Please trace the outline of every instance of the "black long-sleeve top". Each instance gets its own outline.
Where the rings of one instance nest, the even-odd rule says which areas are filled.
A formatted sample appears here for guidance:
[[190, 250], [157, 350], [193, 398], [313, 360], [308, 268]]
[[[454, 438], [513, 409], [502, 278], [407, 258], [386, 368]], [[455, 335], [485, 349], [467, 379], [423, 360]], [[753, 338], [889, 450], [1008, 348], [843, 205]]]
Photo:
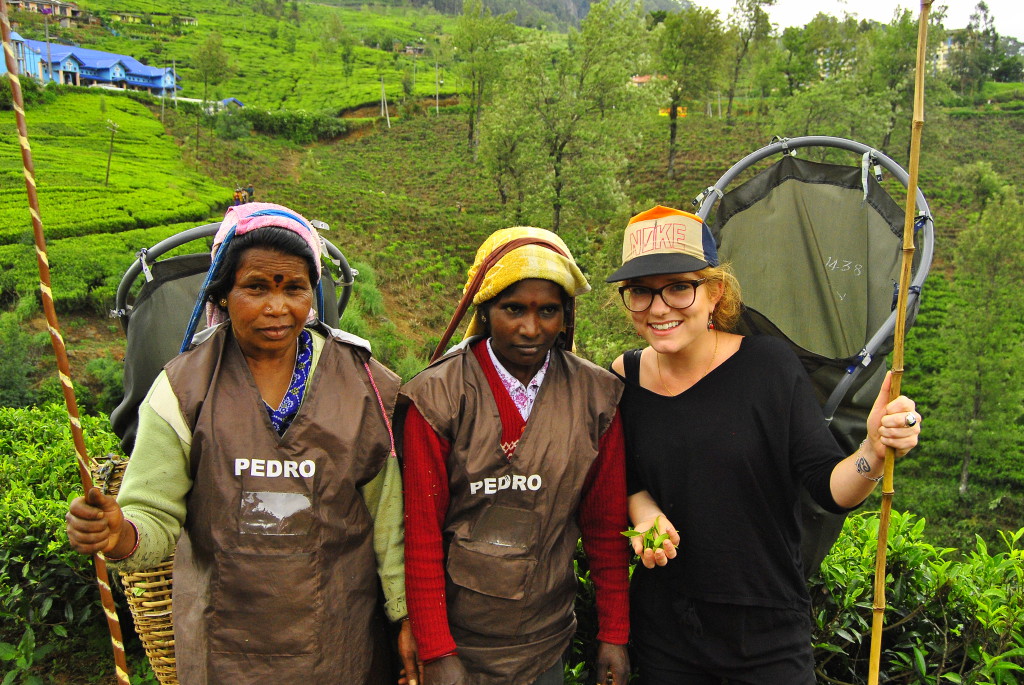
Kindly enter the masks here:
[[825, 510], [843, 512], [831, 496], [830, 478], [833, 467], [845, 456], [829, 431], [809, 381], [797, 357], [781, 341], [767, 336], [744, 337], [739, 351], [682, 394], [668, 398], [642, 388], [637, 381], [639, 358], [626, 354], [626, 387], [620, 406], [626, 435], [628, 493], [647, 490], [680, 533], [679, 557], [651, 572], [667, 592], [716, 602], [780, 608], [806, 606], [809, 600], [800, 566], [799, 484], [803, 484]]

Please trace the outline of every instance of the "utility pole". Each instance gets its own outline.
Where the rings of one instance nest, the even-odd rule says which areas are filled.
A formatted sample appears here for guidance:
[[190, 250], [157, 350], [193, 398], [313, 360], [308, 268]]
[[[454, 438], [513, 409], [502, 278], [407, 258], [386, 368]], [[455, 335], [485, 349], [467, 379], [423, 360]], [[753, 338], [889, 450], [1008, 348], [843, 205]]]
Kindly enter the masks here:
[[106, 175], [104, 185], [107, 186], [109, 181], [109, 177], [110, 171], [114, 137], [119, 128], [117, 123], [109, 119], [107, 121], [107, 127], [111, 134], [108, 152], [108, 158], [106, 170]]
[[47, 45], [47, 71], [48, 81], [53, 81], [52, 56], [51, 57], [50, 37], [48, 29], [48, 20], [49, 16], [52, 12], [52, 7], [46, 6], [48, 7], [42, 7], [40, 10], [44, 17], [45, 36]]
[[176, 80], [176, 60], [172, 58], [172, 69], [174, 77], [172, 85], [172, 97], [175, 109], [177, 111], [177, 102], [176, 95], [177, 91]]
[[386, 119], [389, 130], [391, 127], [390, 120], [387, 102], [383, 75], [381, 75], [381, 110], [382, 114]]
[[439, 67], [437, 59], [435, 55], [435, 115], [439, 115], [439, 87], [440, 83], [439, 76]]

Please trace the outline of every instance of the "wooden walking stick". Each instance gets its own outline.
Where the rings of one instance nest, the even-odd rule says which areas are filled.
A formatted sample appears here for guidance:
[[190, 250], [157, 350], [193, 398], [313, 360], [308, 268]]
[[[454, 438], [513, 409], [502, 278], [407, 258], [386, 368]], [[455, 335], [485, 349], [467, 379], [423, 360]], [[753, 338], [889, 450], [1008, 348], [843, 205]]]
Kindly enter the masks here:
[[[921, 140], [924, 111], [924, 76], [927, 47], [927, 23], [932, 0], [922, 0], [920, 10], [916, 63], [914, 99], [906, 206], [903, 233], [901, 275], [899, 283], [894, 334], [892, 379], [889, 396], [890, 401], [899, 396], [902, 377], [906, 313], [906, 303], [911, 275], [911, 264], [914, 251], [913, 228], [915, 222]], [[878, 685], [881, 655], [881, 644], [885, 606], [885, 588], [887, 543], [894, 486], [894, 470], [895, 450], [887, 446], [885, 454], [873, 593], [873, 607], [868, 684]]]
[[[25, 118], [23, 97], [18, 72], [18, 67], [11, 40], [11, 33], [6, 0], [0, 0], [0, 24], [7, 69], [10, 80], [30, 213], [33, 227], [43, 306], [57, 363], [59, 376], [68, 413], [72, 436], [76, 451], [78, 470], [83, 489], [86, 493], [93, 486], [75, 394], [72, 383], [69, 364], [63, 339], [59, 331], [52, 295], [47, 253], [37, 194], [35, 177]], [[104, 557], [97, 553], [94, 557], [95, 573], [113, 647], [116, 675], [119, 683], [128, 685], [129, 679], [120, 626], [112, 596]]]

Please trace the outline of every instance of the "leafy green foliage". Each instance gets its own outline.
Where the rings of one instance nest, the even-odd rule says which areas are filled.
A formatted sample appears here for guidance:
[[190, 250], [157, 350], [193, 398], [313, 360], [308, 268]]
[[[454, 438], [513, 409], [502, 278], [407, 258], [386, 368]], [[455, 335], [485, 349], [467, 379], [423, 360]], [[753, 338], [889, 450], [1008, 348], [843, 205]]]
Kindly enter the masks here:
[[467, 103], [468, 142], [474, 150], [478, 143], [478, 127], [482, 108], [489, 98], [495, 82], [501, 72], [504, 56], [502, 50], [512, 38], [514, 33], [512, 23], [514, 12], [494, 16], [490, 9], [484, 7], [482, 0], [465, 0], [453, 34], [453, 44], [455, 49], [460, 51], [458, 69], [462, 73]]
[[669, 537], [669, 532], [659, 533], [659, 528], [658, 524], [660, 516], [656, 517], [652, 526], [645, 531], [629, 530], [624, 531], [620, 533], [628, 538], [642, 537], [643, 549], [658, 549]]
[[[6, 456], [0, 462], [0, 479], [5, 485], [0, 494], [0, 640], [9, 642], [21, 638], [27, 626], [33, 626], [38, 640], [60, 637], [86, 629], [98, 619], [99, 605], [90, 559], [71, 550], [66, 538], [64, 517], [70, 499], [80, 492], [74, 448], [71, 439], [66, 410], [60, 403], [39, 408], [23, 409], [0, 408], [0, 452]], [[82, 420], [88, 454], [93, 457], [116, 451], [118, 442], [103, 419], [83, 415]]]
[[291, 110], [268, 111], [247, 107], [230, 114], [247, 123], [252, 130], [259, 133], [284, 137], [296, 143], [304, 143], [340, 137], [349, 130], [349, 121], [324, 115], [311, 114], [301, 110], [297, 111]]
[[[23, 101], [25, 108], [29, 109], [38, 104], [52, 102], [56, 96], [57, 88], [44, 87], [33, 79], [24, 79], [20, 81]], [[0, 111], [9, 111], [14, 109], [13, 91], [9, 78], [5, 77], [0, 78]]]
[[231, 71], [230, 57], [224, 48], [222, 38], [219, 33], [214, 32], [207, 35], [201, 44], [195, 49], [192, 59], [196, 72], [203, 82], [203, 101], [208, 100], [208, 88], [211, 83], [215, 85], [228, 77]]
[[[881, 665], [882, 681], [894, 683], [1015, 683], [1024, 667], [1024, 592], [1024, 549], [1021, 544], [1024, 530], [1002, 534], [999, 546], [992, 550], [979, 536], [974, 547], [957, 560], [952, 549], [935, 547], [924, 540], [925, 520], [895, 511], [890, 522], [886, 606]], [[832, 682], [863, 683], [867, 668], [870, 634], [873, 570], [878, 524], [875, 511], [849, 516], [842, 535], [810, 584], [818, 678]]]
[[17, 312], [0, 312], [0, 406], [9, 407], [21, 407], [29, 405], [36, 399], [31, 389], [29, 380], [38, 347], [30, 334], [23, 329], [21, 318]]
[[646, 33], [641, 15], [625, 2], [610, 0], [593, 4], [579, 31], [570, 33], [565, 49], [541, 40], [530, 45], [509, 65], [501, 95], [489, 112], [484, 157], [503, 203], [511, 203], [508, 213], [527, 222], [546, 226], [557, 233], [568, 220], [606, 220], [624, 200], [618, 177], [635, 138], [628, 123], [645, 107], [645, 95], [630, 86], [629, 76], [645, 66], [646, 55], [641, 47]]
[[124, 364], [116, 360], [105, 357], [99, 357], [89, 361], [86, 365], [86, 373], [92, 377], [99, 387], [94, 399], [96, 410], [108, 415], [121, 401], [124, 393], [123, 386]]
[[17, 681], [19, 673], [21, 676], [20, 681], [28, 685], [41, 685], [43, 681], [37, 676], [31, 674], [32, 669], [54, 649], [54, 644], [36, 645], [34, 632], [30, 626], [26, 626], [24, 634], [17, 645], [4, 642], [0, 642], [0, 662], [10, 662], [10, 668], [3, 680], [1, 685], [8, 685]]
[[[654, 59], [657, 66], [656, 72], [666, 78], [669, 112], [668, 120], [670, 129], [667, 171], [670, 177], [675, 175], [675, 164], [678, 111], [685, 100], [698, 99], [700, 94], [710, 93], [718, 78], [726, 40], [726, 33], [716, 11], [695, 7], [691, 7], [681, 12], [667, 16], [663, 25], [655, 30], [656, 44]], [[659, 85], [656, 81], [652, 86]]]
[[[54, 240], [48, 243], [48, 253], [55, 304], [58, 311], [68, 311], [85, 308], [104, 313], [112, 307], [117, 286], [124, 272], [136, 257], [138, 250], [144, 247], [150, 247], [161, 240], [206, 221], [190, 221], [186, 223], [113, 233], [89, 235], [74, 239]], [[13, 301], [20, 297], [22, 303], [37, 303], [39, 280], [33, 245], [0, 245], [0, 301]], [[202, 246], [192, 245], [181, 248], [178, 252], [203, 250]]]

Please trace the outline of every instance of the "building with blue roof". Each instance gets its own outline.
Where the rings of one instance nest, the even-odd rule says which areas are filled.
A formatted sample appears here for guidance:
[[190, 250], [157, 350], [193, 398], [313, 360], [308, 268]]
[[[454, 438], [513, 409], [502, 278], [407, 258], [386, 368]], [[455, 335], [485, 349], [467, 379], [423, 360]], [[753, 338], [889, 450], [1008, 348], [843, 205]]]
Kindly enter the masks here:
[[[174, 69], [169, 67], [161, 68], [147, 66], [130, 56], [24, 38], [12, 31], [11, 39], [20, 74], [32, 76], [42, 83], [52, 82], [81, 86], [95, 86], [145, 91], [157, 95], [170, 95], [181, 89]], [[6, 73], [6, 63], [0, 60], [0, 74]]]

